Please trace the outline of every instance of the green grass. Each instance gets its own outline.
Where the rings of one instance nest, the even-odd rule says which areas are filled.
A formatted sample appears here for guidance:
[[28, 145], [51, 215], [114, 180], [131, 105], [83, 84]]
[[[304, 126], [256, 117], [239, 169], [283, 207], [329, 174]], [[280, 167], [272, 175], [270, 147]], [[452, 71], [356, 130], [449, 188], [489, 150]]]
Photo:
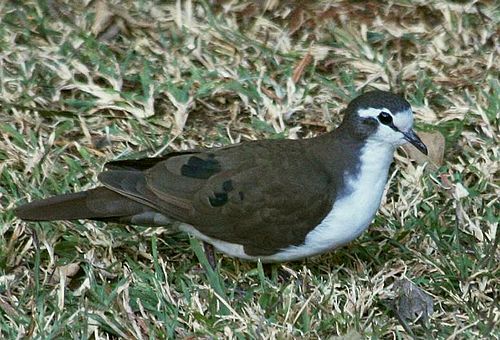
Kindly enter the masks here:
[[[122, 1], [110, 6], [96, 0], [87, 7], [67, 1], [37, 2], [5, 2], [0, 8], [0, 338], [184, 338], [188, 337], [265, 338], [500, 338], [498, 222], [499, 210], [498, 163], [500, 93], [497, 42], [499, 11], [494, 2], [469, 3], [439, 1], [417, 5], [400, 0], [387, 7], [374, 2], [346, 2], [304, 5], [282, 1], [268, 7], [257, 2], [229, 2], [225, 6], [196, 2]], [[219, 255], [216, 271], [209, 267], [199, 242], [166, 228], [148, 228], [89, 222], [25, 223], [13, 217], [12, 208], [23, 202], [56, 194], [92, 188], [105, 161], [263, 138], [306, 138], [331, 130], [341, 119], [340, 111], [356, 94], [370, 87], [404, 92], [415, 109], [417, 129], [444, 134], [447, 143], [443, 161], [438, 170], [411, 162], [400, 152], [393, 169], [395, 173], [380, 211], [370, 229], [346, 247], [305, 261], [265, 266]], [[402, 324], [393, 310], [395, 282], [406, 277], [432, 297], [435, 311], [427, 322]], [[291, 79], [307, 52], [313, 57], [294, 84]]]

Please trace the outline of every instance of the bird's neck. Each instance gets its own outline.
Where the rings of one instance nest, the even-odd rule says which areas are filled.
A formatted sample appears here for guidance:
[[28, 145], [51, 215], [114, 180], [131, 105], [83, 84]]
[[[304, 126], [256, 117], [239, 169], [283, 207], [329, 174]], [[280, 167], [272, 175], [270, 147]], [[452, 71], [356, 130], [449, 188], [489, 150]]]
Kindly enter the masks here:
[[359, 158], [359, 165], [357, 173], [350, 177], [349, 179], [351, 186], [355, 184], [362, 190], [371, 190], [380, 192], [380, 196], [384, 189], [388, 176], [388, 172], [393, 159], [395, 149], [392, 145], [385, 143], [381, 143], [377, 141], [367, 140], [364, 144], [360, 151]]
[[372, 189], [382, 190], [387, 180], [388, 171], [393, 159], [394, 147], [386, 143], [382, 143], [372, 140], [363, 140], [352, 137], [345, 131], [340, 128], [330, 133], [317, 137], [321, 143], [310, 143], [311, 154], [315, 155], [324, 165], [324, 169], [330, 176], [336, 190], [336, 195], [340, 195], [345, 194], [352, 190], [353, 184], [358, 182], [369, 190]]

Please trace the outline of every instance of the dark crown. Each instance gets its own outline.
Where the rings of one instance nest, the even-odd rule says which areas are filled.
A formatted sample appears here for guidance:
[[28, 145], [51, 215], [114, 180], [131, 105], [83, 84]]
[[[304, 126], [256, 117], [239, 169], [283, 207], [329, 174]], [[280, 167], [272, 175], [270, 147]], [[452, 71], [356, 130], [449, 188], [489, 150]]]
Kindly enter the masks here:
[[352, 100], [348, 106], [348, 111], [354, 112], [359, 109], [376, 108], [385, 108], [391, 111], [392, 115], [402, 111], [410, 110], [411, 108], [410, 104], [401, 96], [390, 92], [377, 90], [365, 93]]

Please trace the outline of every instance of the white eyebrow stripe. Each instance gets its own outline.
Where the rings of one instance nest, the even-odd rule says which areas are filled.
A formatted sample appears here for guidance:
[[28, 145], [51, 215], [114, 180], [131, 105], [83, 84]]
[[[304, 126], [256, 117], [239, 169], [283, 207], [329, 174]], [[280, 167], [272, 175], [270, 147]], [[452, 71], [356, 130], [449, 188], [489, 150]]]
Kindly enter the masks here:
[[368, 117], [377, 117], [382, 111], [387, 112], [393, 116], [395, 115], [388, 109], [384, 107], [385, 108], [373, 108], [359, 109], [358, 111], [358, 115], [365, 118]]
[[363, 118], [367, 118], [369, 117], [373, 118], [377, 118], [381, 112], [386, 112], [390, 114], [393, 118], [393, 123], [396, 128], [400, 131], [407, 131], [412, 128], [413, 122], [413, 111], [410, 109], [404, 111], [392, 113], [388, 108], [382, 107], [380, 108], [364, 108], [358, 110], [358, 115]]

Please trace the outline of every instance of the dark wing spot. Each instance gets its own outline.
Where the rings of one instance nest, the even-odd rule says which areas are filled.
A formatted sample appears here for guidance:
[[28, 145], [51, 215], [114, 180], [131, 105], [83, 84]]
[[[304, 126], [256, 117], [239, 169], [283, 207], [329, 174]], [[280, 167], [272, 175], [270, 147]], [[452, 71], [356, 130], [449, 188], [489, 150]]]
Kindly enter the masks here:
[[184, 164], [181, 168], [181, 173], [183, 176], [201, 179], [208, 179], [216, 173], [220, 171], [221, 169], [220, 163], [216, 160], [214, 154], [208, 154], [209, 159], [205, 160], [197, 156], [193, 156], [189, 158], [187, 164]]
[[231, 180], [225, 180], [227, 181], [223, 182], [222, 187], [225, 192], [229, 192], [233, 190], [234, 188]]
[[209, 201], [212, 207], [219, 207], [223, 205], [228, 202], [228, 197], [227, 193], [214, 193], [214, 195], [213, 197], [209, 197]]
[[240, 200], [243, 201], [244, 197], [244, 194], [241, 190], [239, 193]]

